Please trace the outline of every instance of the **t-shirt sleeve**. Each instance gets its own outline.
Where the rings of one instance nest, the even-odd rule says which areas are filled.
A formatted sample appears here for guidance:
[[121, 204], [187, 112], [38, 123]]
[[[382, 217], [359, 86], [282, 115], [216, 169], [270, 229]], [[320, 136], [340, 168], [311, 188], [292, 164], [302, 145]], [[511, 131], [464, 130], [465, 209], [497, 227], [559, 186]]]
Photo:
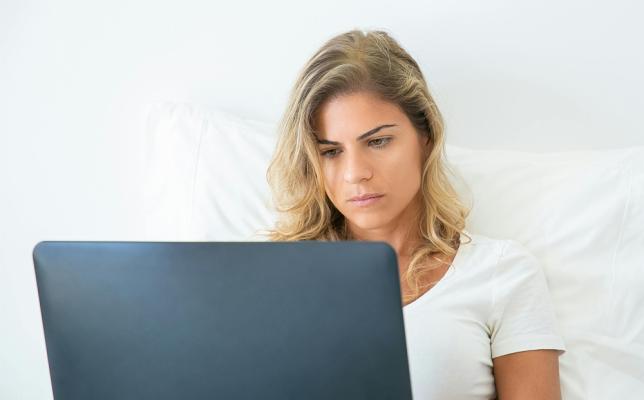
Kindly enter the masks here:
[[492, 358], [520, 351], [543, 349], [553, 349], [560, 350], [560, 354], [565, 351], [564, 343], [559, 333], [545, 275], [539, 262], [533, 254], [517, 241], [507, 239], [503, 248], [492, 279], [492, 307], [488, 324], [491, 340], [491, 352]]

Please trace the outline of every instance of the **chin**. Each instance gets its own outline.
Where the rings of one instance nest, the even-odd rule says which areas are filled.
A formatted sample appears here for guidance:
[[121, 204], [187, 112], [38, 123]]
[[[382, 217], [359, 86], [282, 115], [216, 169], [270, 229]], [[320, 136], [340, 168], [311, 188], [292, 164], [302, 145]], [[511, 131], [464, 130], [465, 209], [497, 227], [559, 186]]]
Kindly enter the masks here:
[[379, 214], [374, 215], [364, 214], [366, 215], [353, 216], [348, 218], [349, 222], [360, 229], [366, 230], [378, 228], [386, 224], [386, 220], [383, 216]]

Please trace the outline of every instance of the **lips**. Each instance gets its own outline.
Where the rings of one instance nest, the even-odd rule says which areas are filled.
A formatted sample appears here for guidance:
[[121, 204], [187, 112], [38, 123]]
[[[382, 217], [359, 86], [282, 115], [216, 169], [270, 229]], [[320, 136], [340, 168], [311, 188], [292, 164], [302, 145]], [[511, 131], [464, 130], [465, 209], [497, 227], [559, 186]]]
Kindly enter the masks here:
[[352, 197], [349, 201], [363, 201], [371, 198], [375, 198], [384, 196], [384, 194], [374, 193], [368, 193], [361, 195]]

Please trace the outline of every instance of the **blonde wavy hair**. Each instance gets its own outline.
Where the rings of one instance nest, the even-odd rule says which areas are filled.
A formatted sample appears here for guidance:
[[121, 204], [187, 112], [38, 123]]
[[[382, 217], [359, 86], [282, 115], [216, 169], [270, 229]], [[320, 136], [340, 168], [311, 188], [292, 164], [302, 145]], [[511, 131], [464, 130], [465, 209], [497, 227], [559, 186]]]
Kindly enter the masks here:
[[311, 57], [300, 72], [290, 95], [286, 109], [278, 126], [278, 141], [266, 175], [272, 193], [273, 203], [280, 216], [274, 228], [262, 232], [271, 241], [321, 240], [326, 241], [353, 240], [345, 219], [326, 195], [314, 129], [317, 110], [324, 101], [344, 94], [367, 91], [399, 106], [406, 114], [419, 134], [426, 136], [432, 142], [432, 149], [423, 166], [420, 191], [424, 202], [417, 229], [422, 242], [412, 250], [411, 261], [403, 276], [412, 293], [404, 297], [405, 301], [416, 298], [425, 286], [432, 286], [435, 282], [423, 286], [419, 283], [424, 273], [439, 266], [427, 262], [429, 258], [442, 262], [435, 254], [451, 256], [456, 254], [461, 234], [471, 239], [464, 231], [466, 218], [470, 211], [461, 202], [446, 175], [444, 126], [442, 117], [432, 97], [418, 64], [387, 32], [378, 30], [372, 31], [352, 30], [331, 38]]

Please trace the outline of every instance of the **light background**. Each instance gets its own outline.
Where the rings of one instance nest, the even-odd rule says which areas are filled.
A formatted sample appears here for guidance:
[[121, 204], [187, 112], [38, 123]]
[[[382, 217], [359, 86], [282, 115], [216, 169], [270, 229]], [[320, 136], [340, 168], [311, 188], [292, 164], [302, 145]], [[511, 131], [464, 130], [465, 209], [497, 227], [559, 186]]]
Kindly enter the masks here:
[[482, 149], [514, 149], [534, 152], [614, 148], [644, 144], [641, 110], [644, 103], [642, 3], [627, 0], [599, 1], [499, 1], [297, 1], [246, 2], [119, 0], [107, 2], [25, 0], [0, 2], [0, 316], [0, 399], [50, 399], [51, 390], [31, 257], [33, 246], [41, 240], [139, 240], [142, 236], [141, 178], [144, 113], [147, 103], [162, 100], [193, 102], [268, 121], [277, 121], [295, 76], [308, 57], [328, 38], [346, 30], [383, 28], [392, 34], [418, 61], [446, 120], [448, 143]]

